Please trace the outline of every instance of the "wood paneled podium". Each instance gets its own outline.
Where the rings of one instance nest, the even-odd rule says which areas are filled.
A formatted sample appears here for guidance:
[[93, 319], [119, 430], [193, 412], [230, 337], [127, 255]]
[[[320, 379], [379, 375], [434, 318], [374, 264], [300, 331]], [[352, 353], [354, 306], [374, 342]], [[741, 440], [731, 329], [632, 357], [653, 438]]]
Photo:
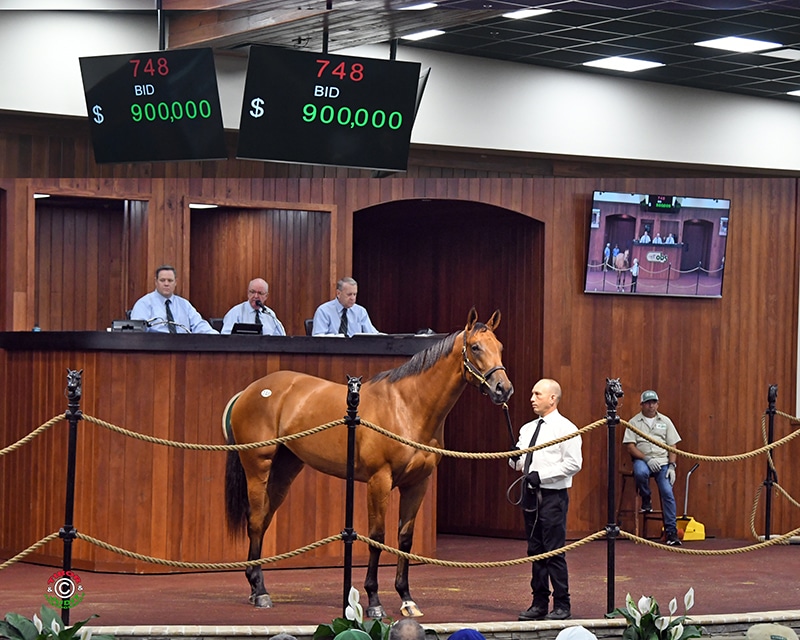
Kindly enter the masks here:
[[[251, 382], [278, 369], [290, 369], [345, 383], [347, 374], [369, 377], [398, 365], [444, 336], [379, 335], [348, 338], [181, 335], [122, 332], [0, 332], [0, 380], [12, 401], [2, 407], [3, 435], [0, 447], [8, 446], [66, 409], [66, 369], [83, 369], [82, 412], [87, 415], [142, 434], [183, 442], [224, 444], [221, 415], [228, 400]], [[246, 560], [247, 539], [229, 537], [224, 519], [224, 475], [226, 452], [185, 450], [137, 440], [84, 420], [79, 423], [76, 494], [74, 524], [79, 532], [140, 554], [190, 562], [230, 562]], [[0, 507], [4, 516], [0, 531], [0, 556], [11, 557], [64, 525], [65, 487], [68, 423], [63, 420], [23, 447], [0, 458]], [[263, 557], [284, 553], [343, 531], [345, 482], [307, 468], [301, 472], [264, 539]], [[168, 572], [176, 569], [127, 558], [78, 539], [73, 544], [73, 568], [123, 572]], [[413, 552], [434, 556], [436, 535], [435, 475], [418, 516]], [[340, 566], [343, 562], [343, 544], [337, 541], [270, 567]], [[28, 560], [60, 566], [63, 546], [59, 539], [28, 556]], [[356, 482], [354, 528], [367, 536], [366, 490]], [[397, 546], [397, 494], [393, 493], [387, 521], [387, 544]], [[357, 541], [352, 549], [355, 563], [366, 564], [368, 546]], [[383, 562], [395, 562], [392, 555], [384, 554]]]

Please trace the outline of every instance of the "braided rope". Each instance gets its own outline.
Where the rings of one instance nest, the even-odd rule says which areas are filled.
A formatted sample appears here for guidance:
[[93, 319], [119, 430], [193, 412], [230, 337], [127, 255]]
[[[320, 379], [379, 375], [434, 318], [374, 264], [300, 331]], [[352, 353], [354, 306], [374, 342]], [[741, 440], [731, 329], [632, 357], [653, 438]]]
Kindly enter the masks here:
[[59, 422], [65, 420], [67, 415], [62, 414], [52, 418], [48, 421], [38, 427], [26, 436], [14, 443], [0, 450], [0, 456], [3, 456], [20, 448]]
[[471, 459], [498, 459], [514, 457], [545, 448], [579, 436], [607, 423], [605, 419], [596, 421], [575, 432], [547, 442], [523, 449], [516, 449], [504, 452], [463, 452], [437, 448], [419, 443], [400, 436], [368, 421], [361, 419], [359, 423], [384, 436], [420, 450], [448, 457]]
[[752, 458], [772, 450], [789, 442], [800, 435], [800, 429], [772, 443], [751, 451], [739, 454], [714, 456], [692, 453], [680, 450], [663, 442], [659, 441], [637, 429], [634, 425], [624, 420], [620, 422], [633, 432], [644, 439], [668, 451], [691, 459], [704, 461], [721, 462], [741, 461], [747, 459]]
[[43, 538], [0, 565], [0, 571], [23, 559], [29, 554], [53, 540], [59, 537], [59, 532], [54, 532]]
[[357, 539], [377, 549], [392, 553], [404, 559], [432, 565], [456, 568], [497, 568], [525, 564], [553, 557], [567, 551], [573, 550], [589, 542], [605, 537], [606, 532], [601, 530], [580, 540], [555, 550], [534, 556], [527, 556], [511, 560], [487, 562], [462, 562], [442, 560], [416, 555], [398, 550], [359, 534], [357, 534]]
[[341, 534], [333, 535], [292, 551], [277, 555], [248, 561], [220, 563], [195, 563], [170, 560], [139, 554], [110, 544], [78, 532], [76, 537], [106, 550], [134, 559], [154, 564], [158, 564], [173, 567], [210, 570], [223, 570], [244, 568], [261, 565], [290, 558], [333, 542], [342, 538]]
[[114, 432], [136, 439], [159, 445], [169, 446], [182, 449], [213, 451], [239, 451], [271, 446], [298, 439], [315, 434], [335, 426], [345, 424], [344, 419], [333, 421], [298, 433], [258, 442], [230, 445], [220, 445], [189, 443], [154, 437], [129, 430], [112, 424], [91, 416], [83, 415], [84, 420], [91, 422]]
[[768, 547], [786, 543], [789, 539], [800, 533], [800, 527], [780, 536], [771, 537], [770, 540], [742, 547], [727, 549], [713, 550], [687, 549], [683, 547], [670, 546], [643, 538], [623, 530], [620, 531], [619, 536], [629, 539], [637, 543], [644, 544], [661, 549], [665, 549], [677, 553], [681, 553], [689, 555], [706, 556], [719, 556], [734, 555], [763, 549]]

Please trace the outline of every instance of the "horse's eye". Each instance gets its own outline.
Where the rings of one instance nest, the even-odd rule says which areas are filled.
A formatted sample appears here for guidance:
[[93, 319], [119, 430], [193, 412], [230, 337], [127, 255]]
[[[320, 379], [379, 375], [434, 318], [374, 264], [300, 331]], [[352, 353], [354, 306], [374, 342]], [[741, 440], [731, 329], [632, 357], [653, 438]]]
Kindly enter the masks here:
[[472, 352], [479, 352], [481, 349], [480, 345], [476, 344], [471, 345]]

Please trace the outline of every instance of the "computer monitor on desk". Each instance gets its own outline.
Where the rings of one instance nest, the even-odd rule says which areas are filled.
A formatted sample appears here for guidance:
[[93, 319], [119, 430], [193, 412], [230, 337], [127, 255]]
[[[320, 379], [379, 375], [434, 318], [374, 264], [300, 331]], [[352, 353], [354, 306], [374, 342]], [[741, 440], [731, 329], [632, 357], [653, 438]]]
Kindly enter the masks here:
[[232, 328], [231, 333], [241, 335], [262, 335], [262, 325], [254, 323], [235, 323]]
[[116, 332], [128, 331], [135, 332], [145, 332], [147, 328], [147, 324], [145, 320], [139, 319], [125, 319], [123, 320], [112, 320], [111, 331]]

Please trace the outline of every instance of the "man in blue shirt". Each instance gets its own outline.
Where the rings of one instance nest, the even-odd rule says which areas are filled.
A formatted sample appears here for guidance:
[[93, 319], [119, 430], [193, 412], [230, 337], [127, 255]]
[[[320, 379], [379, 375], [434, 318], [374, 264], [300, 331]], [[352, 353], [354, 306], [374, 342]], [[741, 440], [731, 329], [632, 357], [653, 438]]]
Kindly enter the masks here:
[[218, 334], [187, 300], [173, 293], [176, 286], [176, 269], [169, 265], [162, 265], [155, 270], [155, 290], [139, 299], [134, 305], [131, 314], [131, 319], [140, 319], [148, 322], [147, 332], [177, 333], [197, 333]]
[[341, 334], [350, 337], [358, 333], [370, 333], [375, 334], [380, 332], [372, 324], [366, 309], [356, 303], [358, 288], [356, 281], [352, 278], [347, 277], [337, 281], [335, 298], [319, 306], [314, 314], [313, 321], [312, 336]]
[[230, 309], [223, 318], [222, 334], [230, 334], [235, 323], [251, 323], [261, 325], [261, 335], [280, 336], [285, 336], [286, 332], [282, 324], [272, 310], [264, 304], [268, 295], [268, 283], [259, 277], [249, 282], [247, 294], [248, 299]]

